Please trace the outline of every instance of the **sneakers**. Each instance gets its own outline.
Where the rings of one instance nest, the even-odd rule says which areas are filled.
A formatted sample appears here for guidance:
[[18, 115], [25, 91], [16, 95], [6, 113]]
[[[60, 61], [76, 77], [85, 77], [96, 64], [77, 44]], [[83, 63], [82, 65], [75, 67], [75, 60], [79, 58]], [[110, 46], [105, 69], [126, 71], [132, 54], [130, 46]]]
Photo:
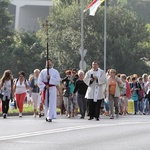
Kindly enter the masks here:
[[116, 118], [118, 119], [119, 118], [119, 114], [116, 114]]
[[140, 111], [139, 110], [138, 115], [142, 115], [142, 112]]
[[40, 119], [42, 115], [40, 114], [42, 113], [39, 113], [39, 117]]
[[71, 114], [68, 114], [68, 118], [71, 118]]
[[80, 119], [84, 119], [84, 116], [81, 116]]
[[5, 119], [7, 118], [7, 114], [4, 113], [3, 116], [4, 120]]
[[110, 119], [114, 119], [114, 115], [113, 117], [111, 114]]
[[52, 122], [52, 119], [47, 119], [46, 117], [46, 122]]
[[66, 111], [65, 110], [65, 115], [68, 116], [68, 112]]
[[19, 113], [19, 117], [22, 117], [22, 113]]
[[114, 119], [113, 115], [112, 117], [111, 115], [110, 119]]
[[68, 118], [71, 118], [71, 113], [68, 113]]
[[36, 118], [36, 114], [33, 114], [33, 117]]
[[75, 116], [73, 111], [71, 115], [73, 118]]

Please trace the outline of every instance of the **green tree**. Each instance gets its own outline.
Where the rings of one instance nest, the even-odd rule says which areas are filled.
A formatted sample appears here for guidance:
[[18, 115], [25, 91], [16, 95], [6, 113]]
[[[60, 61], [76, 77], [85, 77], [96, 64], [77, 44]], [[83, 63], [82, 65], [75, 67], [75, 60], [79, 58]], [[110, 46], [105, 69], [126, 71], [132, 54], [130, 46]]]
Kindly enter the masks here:
[[4, 49], [5, 45], [6, 47], [5, 43], [6, 45], [9, 40], [10, 42], [10, 37], [12, 34], [9, 29], [9, 26], [12, 22], [12, 20], [7, 8], [8, 6], [8, 2], [6, 1], [0, 1], [0, 48], [1, 50]]
[[[126, 0], [122, 1], [118, 0], [108, 1], [109, 6], [107, 9], [107, 68], [116, 68], [118, 72], [130, 74], [135, 73], [141, 74], [145, 72], [149, 73], [149, 52], [150, 54], [149, 47], [150, 49], [149, 40], [150, 36], [149, 29], [149, 25], [146, 25], [140, 18], [142, 17], [137, 17], [136, 12], [130, 11]], [[79, 49], [81, 45], [80, 42], [81, 35], [80, 34], [80, 20], [81, 10], [79, 1], [67, 1], [57, 0], [51, 10], [48, 18], [49, 24], [48, 31], [49, 55], [55, 62], [55, 66], [60, 72], [62, 76], [66, 69], [79, 68], [79, 64], [80, 58]], [[41, 70], [45, 64], [46, 48], [46, 42], [47, 36], [44, 27], [36, 34], [20, 32], [17, 32], [14, 38], [14, 42], [7, 53], [12, 55], [6, 59], [11, 60], [11, 66], [14, 70], [15, 76], [19, 70], [24, 70], [28, 75], [38, 66]], [[85, 30], [84, 39], [84, 46], [88, 51], [85, 59], [87, 63], [87, 69], [91, 68], [91, 62], [94, 60], [99, 60], [101, 68], [103, 68], [104, 56], [103, 52], [104, 36], [103, 30], [104, 28], [104, 16], [103, 12], [104, 12], [103, 6], [101, 6], [94, 17], [89, 16], [88, 12], [84, 12], [84, 32]], [[91, 2], [90, 0], [85, 2], [85, 7]]]
[[9, 26], [12, 22], [12, 20], [11, 16], [8, 11], [8, 4], [9, 4], [6, 0], [2, 0], [1, 2], [0, 0], [0, 52], [1, 50], [0, 55], [0, 62], [1, 66], [0, 73], [1, 75], [5, 69], [9, 69], [7, 67], [6, 61], [7, 63], [7, 57], [9, 54], [8, 50], [8, 46], [11, 45], [12, 41], [13, 31], [11, 31], [9, 30]]
[[[147, 31], [147, 28], [143, 22], [137, 18], [136, 14], [134, 12], [130, 11], [125, 8], [120, 7], [116, 6], [118, 7], [109, 7], [107, 10], [107, 68], [116, 68], [119, 72], [123, 72], [129, 74], [137, 72], [137, 73], [141, 74], [145, 72], [149, 72], [149, 66], [147, 66], [144, 62], [140, 60], [145, 56], [147, 60], [150, 60], [150, 55], [148, 55], [149, 51], [145, 51], [150, 48], [150, 46], [148, 43], [148, 39], [149, 35]], [[103, 33], [104, 25], [103, 27], [104, 22], [103, 9], [98, 9], [98, 11], [94, 17], [86, 16], [85, 23], [86, 27], [85, 28], [85, 38], [86, 44], [85, 42], [86, 47], [88, 50], [87, 56], [90, 61], [92, 60], [94, 55], [96, 56], [95, 58], [99, 60], [102, 67], [103, 67], [103, 60], [104, 62], [103, 55]], [[147, 49], [144, 48], [145, 42], [147, 43]], [[139, 45], [143, 45], [143, 47], [141, 46]]]
[[126, 8], [133, 11], [137, 13], [138, 18], [144, 19], [143, 20], [143, 22], [148, 23], [150, 23], [150, 17], [149, 19], [150, 13], [150, 8], [149, 10], [150, 6], [150, 1], [145, 1], [147, 0], [143, 1], [145, 0], [128, 0], [128, 2]]
[[26, 74], [26, 78], [28, 78], [28, 75], [34, 72], [32, 71], [37, 68], [39, 69], [43, 69], [43, 66], [45, 66], [45, 59], [43, 55], [42, 54], [45, 49], [41, 46], [41, 40], [37, 37], [35, 33], [30, 33], [22, 31], [17, 31], [15, 34], [14, 38], [13, 36], [13, 41], [14, 41], [9, 48], [8, 55], [6, 56], [8, 56], [7, 60], [9, 60], [9, 63], [7, 63], [7, 67], [8, 67], [12, 70], [14, 77], [17, 77], [19, 71], [23, 70]]
[[[64, 73], [66, 69], [70, 69], [73, 67], [78, 68], [79, 64], [79, 59], [80, 59], [79, 55], [80, 39], [80, 9], [79, 5], [75, 2], [71, 5], [69, 5], [66, 7], [65, 5], [61, 6], [58, 5], [52, 8], [50, 14], [48, 18], [47, 18], [49, 22], [49, 38], [48, 36], [49, 42], [49, 53], [50, 53], [49, 57], [53, 58], [55, 61], [55, 68], [59, 69], [62, 75]], [[46, 42], [45, 39], [46, 39], [46, 35], [45, 28], [43, 28], [40, 32], [39, 30], [39, 34], [44, 33], [43, 36], [43, 42], [42, 40], [43, 46], [44, 46]]]
[[[107, 8], [107, 68], [115, 68], [119, 72], [129, 74], [136, 73], [141, 74], [145, 72], [149, 73], [149, 67], [147, 63], [150, 59], [149, 50], [150, 46], [148, 42], [150, 35], [148, 29], [149, 29], [143, 21], [137, 17], [136, 13], [126, 8], [126, 1], [124, 0], [123, 3], [117, 3], [120, 5], [113, 5]], [[81, 36], [80, 21], [81, 9], [79, 4], [73, 1], [72, 4], [64, 5], [55, 5], [51, 10], [48, 20], [50, 25], [49, 30], [49, 35], [50, 55], [55, 61], [55, 67], [60, 70], [61, 74], [67, 69], [70, 69], [74, 67], [78, 68], [80, 59], [79, 51], [80, 45], [81, 47], [80, 40]], [[104, 56], [103, 52], [104, 38], [104, 8], [101, 6], [94, 17], [89, 16], [88, 12], [84, 12], [84, 47], [88, 50], [85, 59], [87, 63], [87, 69], [91, 68], [91, 62], [94, 60], [99, 60], [101, 68], [103, 68]], [[45, 45], [46, 34], [44, 32], [44, 28], [37, 33], [42, 36], [43, 34], [42, 43]], [[89, 4], [89, 0], [85, 5], [85, 8]]]

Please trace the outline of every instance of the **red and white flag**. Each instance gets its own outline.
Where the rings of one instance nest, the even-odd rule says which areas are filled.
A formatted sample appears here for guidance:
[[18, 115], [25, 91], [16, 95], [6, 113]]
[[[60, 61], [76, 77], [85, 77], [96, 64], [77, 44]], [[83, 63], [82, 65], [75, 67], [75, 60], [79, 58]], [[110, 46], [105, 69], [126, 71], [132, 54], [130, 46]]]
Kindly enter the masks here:
[[87, 7], [84, 11], [84, 12], [90, 9], [90, 15], [93, 16], [94, 16], [100, 4], [101, 4], [106, 0], [93, 0]]

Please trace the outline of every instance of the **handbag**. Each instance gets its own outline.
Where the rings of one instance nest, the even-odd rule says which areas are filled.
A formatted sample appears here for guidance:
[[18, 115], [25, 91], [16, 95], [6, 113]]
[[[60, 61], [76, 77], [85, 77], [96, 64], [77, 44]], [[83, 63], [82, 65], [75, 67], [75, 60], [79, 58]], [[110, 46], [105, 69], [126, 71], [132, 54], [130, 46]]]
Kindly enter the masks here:
[[63, 96], [65, 97], [69, 97], [70, 91], [70, 87], [66, 87], [66, 89], [64, 89]]

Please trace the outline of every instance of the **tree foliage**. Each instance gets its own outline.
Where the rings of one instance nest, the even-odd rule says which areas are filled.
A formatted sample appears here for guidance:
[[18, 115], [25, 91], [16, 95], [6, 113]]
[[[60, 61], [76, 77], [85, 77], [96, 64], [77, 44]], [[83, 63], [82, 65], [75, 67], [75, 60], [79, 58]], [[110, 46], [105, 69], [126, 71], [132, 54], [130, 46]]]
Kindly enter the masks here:
[[137, 13], [137, 17], [140, 18], [142, 18], [143, 22], [148, 23], [150, 23], [150, 17], [149, 19], [150, 12], [150, 8], [149, 10], [150, 6], [150, 1], [142, 0], [128, 0], [128, 2], [126, 8], [133, 11]]
[[[112, 5], [114, 6], [107, 9], [107, 68], [116, 68], [120, 72], [124, 72], [128, 74], [136, 72], [140, 74], [144, 72], [149, 71], [149, 66], [147, 66], [143, 59], [149, 60], [149, 50], [150, 46], [148, 42], [149, 33], [147, 32], [147, 28], [145, 24], [137, 16], [133, 11], [130, 11], [126, 8], [124, 8], [125, 0], [124, 3], [120, 3], [119, 6]], [[49, 34], [50, 32], [49, 39], [51, 55], [56, 60], [56, 66], [62, 71], [67, 70], [65, 69], [76, 67], [78, 68], [80, 59], [79, 51], [80, 45], [81, 47], [80, 40], [81, 37], [80, 32], [80, 18], [81, 12], [80, 5], [76, 3], [70, 4], [66, 7], [58, 6], [52, 9], [48, 18], [50, 23]], [[89, 16], [87, 11], [84, 15], [84, 46], [88, 51], [85, 59], [89, 68], [93, 60], [99, 60], [102, 68], [103, 68], [104, 56], [103, 52], [104, 34], [104, 11], [102, 6], [101, 9], [99, 9], [94, 17]], [[147, 45], [148, 53], [145, 49], [145, 42]]]
[[6, 46], [8, 46], [9, 45], [11, 41], [11, 37], [12, 33], [9, 29], [9, 25], [11, 24], [12, 20], [7, 8], [8, 8], [8, 2], [3, 0], [1, 1], [0, 2], [0, 46], [1, 54], [0, 56], [3, 56], [4, 54], [4, 50], [5, 52]]
[[[8, 3], [0, 3], [0, 13], [0, 27], [1, 25], [0, 34], [0, 50], [1, 48], [0, 59], [1, 67], [0, 74], [2, 74], [5, 69], [11, 69], [15, 77], [21, 69], [28, 75], [36, 68], [42, 69], [45, 66], [47, 37], [49, 46], [49, 56], [54, 60], [55, 68], [59, 70], [62, 76], [66, 69], [79, 68], [79, 63], [81, 59], [79, 51], [81, 44], [81, 1], [75, 0], [70, 1], [68, 0], [55, 0], [54, 6], [50, 9], [50, 13], [47, 19], [49, 24], [48, 29], [48, 37], [47, 36], [46, 28], [42, 27], [37, 33], [29, 33], [22, 31], [14, 31], [13, 35], [8, 28], [11, 21], [11, 17], [7, 11], [7, 7]], [[150, 34], [150, 25], [147, 23], [146, 18], [142, 18], [142, 5], [140, 11], [140, 16], [137, 12], [139, 6], [139, 0], [134, 3], [128, 3], [132, 0], [108, 0], [107, 7], [107, 69], [114, 68], [119, 72], [129, 74], [136, 73], [140, 75], [146, 72], [150, 73]], [[104, 7], [102, 6], [98, 8], [95, 17], [90, 17], [88, 11], [84, 13], [84, 48], [88, 50], [85, 59], [87, 65], [87, 69], [90, 69], [92, 60], [98, 60], [100, 63], [100, 67], [103, 68], [104, 62]], [[85, 9], [92, 0], [83, 1]], [[41, 26], [44, 22], [40, 22]]]
[[[69, 5], [66, 7], [61, 6], [56, 6], [52, 9], [48, 18], [47, 18], [49, 22], [49, 38], [49, 53], [50, 53], [49, 57], [53, 58], [55, 61], [55, 67], [63, 72], [68, 68], [73, 67], [78, 68], [79, 64], [79, 59], [80, 59], [79, 55], [80, 39], [80, 11], [79, 4], [78, 6], [75, 2], [74, 5]], [[45, 44], [46, 35], [44, 27], [39, 33], [40, 34], [41, 32], [44, 33], [43, 42], [41, 43]]]
[[41, 45], [40, 41], [41, 41], [36, 35], [35, 33], [29, 33], [21, 31], [17, 31], [15, 34], [14, 38], [13, 36], [13, 41], [14, 41], [9, 48], [8, 53], [10, 54], [8, 58], [6, 59], [8, 59], [10, 63], [6, 67], [11, 69], [15, 77], [16, 75], [17, 77], [18, 72], [22, 70], [26, 73], [27, 77], [26, 75], [27, 78], [30, 73], [33, 73], [33, 70], [37, 68], [39, 69], [43, 69], [43, 67], [45, 64], [45, 62], [44, 55], [42, 55], [44, 50], [45, 50]]

